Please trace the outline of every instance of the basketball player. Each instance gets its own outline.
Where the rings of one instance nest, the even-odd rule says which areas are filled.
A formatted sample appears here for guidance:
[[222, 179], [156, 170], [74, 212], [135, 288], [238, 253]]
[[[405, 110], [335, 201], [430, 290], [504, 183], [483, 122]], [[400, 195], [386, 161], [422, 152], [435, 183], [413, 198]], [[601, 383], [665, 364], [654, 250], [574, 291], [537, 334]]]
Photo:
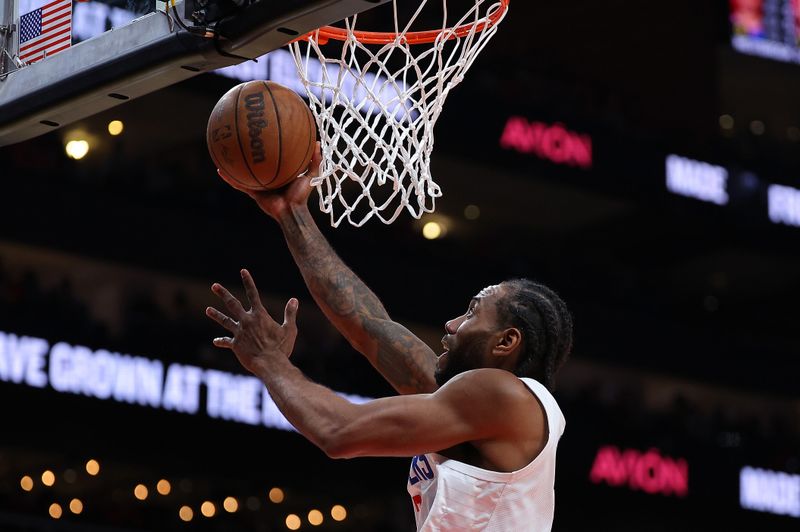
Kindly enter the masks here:
[[440, 356], [403, 326], [391, 319], [377, 297], [340, 259], [322, 236], [307, 207], [311, 178], [318, 170], [320, 159], [318, 148], [307, 173], [278, 193], [247, 192], [265, 212], [279, 223], [293, 256], [316, 302], [335, 326], [402, 395], [356, 405], [306, 378], [289, 360], [296, 337], [297, 298], [288, 300], [282, 325], [276, 322], [261, 304], [256, 286], [248, 270], [240, 271], [251, 309], [247, 310], [227, 289], [215, 283], [211, 290], [223, 300], [228, 315], [209, 307], [205, 313], [232, 334], [214, 339], [214, 346], [232, 349], [242, 365], [263, 381], [277, 406], [297, 430], [331, 457], [382, 456], [413, 456], [408, 483], [419, 531], [454, 531], [477, 530], [513, 532], [550, 530], [553, 522], [556, 448], [566, 420], [550, 392], [557, 372], [569, 354], [572, 341], [572, 320], [562, 300], [551, 289], [522, 278], [483, 288], [470, 301], [464, 313], [446, 323]]

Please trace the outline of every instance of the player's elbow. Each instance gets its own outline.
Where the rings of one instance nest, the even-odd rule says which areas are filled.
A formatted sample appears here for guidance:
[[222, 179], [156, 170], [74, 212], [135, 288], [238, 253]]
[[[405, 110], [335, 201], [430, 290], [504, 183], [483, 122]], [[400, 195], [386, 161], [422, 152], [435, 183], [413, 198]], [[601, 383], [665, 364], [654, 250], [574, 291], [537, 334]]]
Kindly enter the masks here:
[[332, 430], [322, 440], [319, 446], [328, 457], [334, 459], [346, 459], [355, 457], [360, 455], [360, 447], [354, 438], [350, 437], [346, 431], [340, 430]]
[[350, 453], [345, 447], [336, 445], [327, 445], [322, 448], [325, 453], [329, 458], [334, 459], [347, 459], [352, 458], [356, 455]]

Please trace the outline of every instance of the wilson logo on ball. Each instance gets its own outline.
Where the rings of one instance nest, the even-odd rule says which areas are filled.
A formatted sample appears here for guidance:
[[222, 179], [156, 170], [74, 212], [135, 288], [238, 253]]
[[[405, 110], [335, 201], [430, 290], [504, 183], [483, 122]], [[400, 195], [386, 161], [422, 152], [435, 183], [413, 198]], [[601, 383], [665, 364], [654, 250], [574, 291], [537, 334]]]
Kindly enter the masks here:
[[265, 161], [264, 145], [261, 136], [261, 130], [267, 127], [267, 123], [264, 117], [263, 108], [264, 110], [264, 96], [262, 92], [258, 92], [247, 95], [245, 99], [245, 109], [248, 111], [247, 116], [247, 123], [250, 140], [251, 153], [254, 163], [259, 163]]

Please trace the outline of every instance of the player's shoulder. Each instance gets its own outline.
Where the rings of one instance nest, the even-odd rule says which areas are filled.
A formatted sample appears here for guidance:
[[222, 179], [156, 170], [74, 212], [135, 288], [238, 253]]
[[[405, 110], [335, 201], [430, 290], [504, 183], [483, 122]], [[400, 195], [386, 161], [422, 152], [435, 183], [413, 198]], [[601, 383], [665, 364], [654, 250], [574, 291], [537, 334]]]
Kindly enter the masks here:
[[528, 387], [521, 378], [506, 370], [495, 368], [478, 368], [461, 373], [454, 377], [441, 388], [450, 387], [453, 391], [457, 390], [494, 401], [528, 402], [534, 398]]

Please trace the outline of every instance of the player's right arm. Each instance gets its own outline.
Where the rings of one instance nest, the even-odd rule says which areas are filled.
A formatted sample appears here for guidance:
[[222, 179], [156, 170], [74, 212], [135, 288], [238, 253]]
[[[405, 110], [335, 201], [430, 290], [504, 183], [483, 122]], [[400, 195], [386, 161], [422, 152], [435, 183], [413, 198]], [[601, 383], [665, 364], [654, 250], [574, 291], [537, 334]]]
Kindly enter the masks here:
[[344, 264], [321, 233], [315, 223], [306, 204], [293, 205], [278, 213], [277, 219], [283, 231], [289, 248], [313, 297], [328, 318], [347, 339], [353, 347], [363, 354], [397, 391], [404, 394], [433, 392], [437, 387], [433, 377], [436, 356], [426, 344], [402, 325], [392, 320], [378, 298], [354, 272]]
[[318, 148], [309, 167], [309, 174], [300, 177], [288, 187], [277, 194], [246, 191], [262, 209], [279, 223], [291, 253], [314, 299], [327, 317], [357, 351], [362, 353], [395, 389], [402, 394], [417, 393], [430, 393], [438, 388], [434, 378], [436, 356], [429, 346], [402, 325], [392, 320], [378, 298], [354, 272], [344, 264], [321, 233], [308, 209], [307, 201], [312, 189], [309, 183], [321, 164]]

